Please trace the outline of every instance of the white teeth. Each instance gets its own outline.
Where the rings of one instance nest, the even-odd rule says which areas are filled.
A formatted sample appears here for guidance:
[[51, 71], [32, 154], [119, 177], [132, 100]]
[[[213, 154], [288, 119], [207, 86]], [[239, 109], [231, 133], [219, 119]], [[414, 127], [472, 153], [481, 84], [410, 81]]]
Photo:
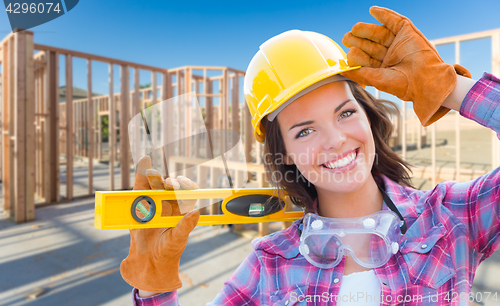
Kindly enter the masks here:
[[356, 157], [356, 153], [355, 151], [348, 156], [347, 156], [342, 159], [338, 160], [332, 164], [326, 164], [328, 163], [322, 164], [326, 167], [332, 169], [343, 167], [351, 163]]

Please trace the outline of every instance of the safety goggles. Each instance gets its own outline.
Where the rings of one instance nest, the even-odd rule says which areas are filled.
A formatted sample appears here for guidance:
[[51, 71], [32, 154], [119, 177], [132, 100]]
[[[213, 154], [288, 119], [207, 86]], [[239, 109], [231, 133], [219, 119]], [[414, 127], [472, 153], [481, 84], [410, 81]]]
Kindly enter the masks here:
[[404, 219], [388, 196], [381, 190], [386, 203], [392, 211], [388, 210], [382, 210], [370, 215], [356, 218], [328, 218], [309, 213], [305, 215], [301, 227], [299, 251], [309, 263], [319, 268], [326, 269], [332, 268], [339, 264], [343, 257], [349, 255], [360, 265], [367, 268], [375, 268], [385, 265], [393, 254], [399, 250], [399, 237], [406, 232], [407, 225]]
[[384, 265], [392, 255], [396, 253], [399, 249], [398, 238], [401, 234], [399, 217], [391, 211], [380, 211], [373, 214], [359, 218], [328, 218], [309, 213], [304, 218], [302, 235], [300, 239], [299, 251], [306, 259], [309, 262], [318, 268], [327, 269], [335, 267], [342, 259], [344, 255], [349, 255], [360, 265], [367, 268], [375, 268]]

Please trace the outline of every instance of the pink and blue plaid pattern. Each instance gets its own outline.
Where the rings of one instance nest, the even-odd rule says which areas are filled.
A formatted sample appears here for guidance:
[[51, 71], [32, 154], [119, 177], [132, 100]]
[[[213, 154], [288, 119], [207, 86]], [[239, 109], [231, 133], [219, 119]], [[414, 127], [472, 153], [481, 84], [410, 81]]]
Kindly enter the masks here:
[[[478, 265], [499, 247], [500, 219], [500, 167], [489, 173], [469, 182], [459, 183], [452, 181], [441, 182], [432, 190], [423, 191], [401, 186], [383, 176], [375, 177], [377, 183], [385, 188], [388, 195], [396, 205], [408, 224], [408, 231], [400, 240], [400, 250], [382, 267], [373, 269], [381, 284], [381, 297], [355, 297], [360, 302], [371, 299], [379, 301], [381, 305], [468, 305], [474, 275]], [[298, 250], [299, 238], [296, 221], [290, 228], [253, 241], [254, 249], [227, 281], [211, 305], [334, 305], [342, 281], [345, 259], [333, 269], [319, 269], [308, 263]], [[486, 73], [469, 92], [461, 105], [460, 114], [496, 131], [500, 140], [500, 80]], [[176, 292], [165, 293], [149, 298], [139, 298], [134, 288], [134, 305], [179, 305]]]

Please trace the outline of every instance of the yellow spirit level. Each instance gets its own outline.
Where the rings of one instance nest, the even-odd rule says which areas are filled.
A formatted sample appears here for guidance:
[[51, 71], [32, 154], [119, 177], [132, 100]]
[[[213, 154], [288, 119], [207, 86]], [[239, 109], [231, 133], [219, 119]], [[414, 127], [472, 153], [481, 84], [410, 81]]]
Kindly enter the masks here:
[[[285, 203], [285, 207], [281, 204], [274, 188], [265, 188], [249, 189], [244, 188], [237, 191], [230, 189], [208, 189], [168, 191], [164, 190], [103, 191], [97, 191], [95, 195], [95, 228], [103, 230], [116, 229], [129, 229], [173, 227], [181, 220], [182, 216], [162, 216], [162, 209], [161, 200], [222, 199], [222, 215], [201, 215], [197, 225], [212, 225], [291, 221], [297, 220], [303, 216], [303, 212], [291, 212], [292, 204], [288, 196], [283, 196], [281, 203]], [[149, 208], [145, 207], [140, 201], [147, 201]]]

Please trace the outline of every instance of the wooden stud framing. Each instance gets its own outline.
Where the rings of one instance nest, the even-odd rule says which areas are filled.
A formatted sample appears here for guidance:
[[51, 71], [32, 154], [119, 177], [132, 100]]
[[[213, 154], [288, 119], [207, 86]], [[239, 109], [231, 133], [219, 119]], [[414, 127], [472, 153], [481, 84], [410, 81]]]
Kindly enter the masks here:
[[191, 138], [192, 132], [191, 127], [192, 129], [191, 120], [191, 99], [190, 92], [192, 92], [191, 75], [191, 69], [187, 68], [185, 70], [185, 84], [184, 91], [187, 95], [185, 101], [184, 107], [186, 120], [185, 123], [185, 129], [186, 133], [184, 135], [186, 138], [186, 153], [185, 151], [187, 157], [192, 157], [191, 152]]
[[[133, 101], [131, 106], [132, 108], [130, 117], [133, 118], [140, 113], [141, 108], [140, 101], [140, 72], [138, 68], [134, 68], [134, 91], [132, 97]], [[140, 131], [139, 130], [135, 130], [131, 136], [131, 140], [130, 138], [131, 143], [136, 143], [140, 142], [140, 137], [139, 139]], [[138, 145], [133, 147], [135, 147], [139, 149]], [[134, 156], [138, 153], [136, 153], [132, 155]]]
[[[231, 94], [232, 115], [231, 121], [232, 123], [232, 129], [236, 132], [240, 133], [240, 118], [239, 113], [240, 115], [239, 94], [239, 77], [236, 73], [232, 78]], [[234, 161], [238, 161], [239, 154], [238, 150], [240, 146], [235, 146], [235, 147], [232, 152], [236, 155], [234, 156], [233, 157]], [[239, 186], [243, 186], [241, 185], [236, 185]]]
[[[3, 106], [4, 104], [3, 99], [3, 95], [2, 93], [4, 88], [3, 87], [3, 76], [1, 73], [1, 69], [0, 71], [0, 180], [3, 180], [3, 129], [3, 125], [2, 120], [1, 113], [3, 110]], [[3, 56], [3, 49], [0, 53], [0, 63], [2, 62]], [[1, 48], [1, 43], [0, 46]]]
[[[486, 31], [456, 36], [433, 40], [431, 42], [434, 46], [449, 44], [455, 44], [456, 63], [459, 63], [459, 43], [471, 40], [486, 38], [491, 38], [492, 52], [492, 68], [491, 72], [498, 77], [500, 76], [500, 29], [495, 29]], [[493, 130], [491, 134], [492, 144], [492, 169], [496, 169], [500, 164], [500, 143], [495, 132]], [[457, 141], [456, 146], [456, 177], [458, 181], [460, 177], [460, 160], [459, 121], [458, 114], [457, 116], [456, 122], [457, 132], [456, 137]], [[435, 185], [435, 175], [433, 175], [433, 185]], [[433, 158], [433, 166], [435, 163], [434, 156]], [[433, 173], [435, 173], [434, 165], [433, 167]], [[435, 133], [433, 129], [433, 138]]]
[[24, 193], [27, 176], [26, 178], [24, 174], [26, 170], [26, 153], [25, 149], [26, 141], [26, 114], [28, 105], [26, 105], [27, 94], [26, 85], [26, 69], [28, 65], [26, 61], [26, 39], [24, 33], [19, 33], [14, 35], [15, 43], [15, 77], [15, 89], [14, 93], [15, 99], [14, 114], [15, 120], [15, 137], [17, 149], [14, 158], [15, 172], [18, 172], [13, 176], [15, 187], [15, 196], [14, 219], [16, 223], [25, 221], [26, 207], [25, 203], [28, 195]]
[[25, 193], [26, 199], [24, 204], [26, 208], [24, 222], [35, 220], [35, 207], [34, 203], [35, 185], [35, 127], [34, 123], [35, 119], [35, 110], [32, 106], [35, 102], [34, 74], [33, 75], [34, 67], [33, 53], [34, 51], [34, 43], [33, 32], [24, 32], [25, 40], [24, 44], [26, 49], [24, 55], [26, 63], [24, 80], [25, 84], [25, 93], [26, 91], [25, 104], [26, 110], [24, 115], [25, 117], [25, 133], [26, 137], [25, 150], [26, 154], [24, 162], [26, 166], [25, 171], [26, 175], [25, 180], [25, 187], [23, 191]]
[[[173, 103], [163, 103], [162, 105], [161, 114], [162, 118], [161, 122], [162, 136], [162, 143], [166, 144], [171, 142], [173, 138]], [[162, 81], [161, 100], [164, 101], [168, 100], [171, 92], [171, 88], [170, 87], [171, 81], [169, 73], [162, 73]], [[163, 156], [162, 157], [164, 161], [163, 163], [165, 168], [165, 177], [169, 177], [168, 160], [173, 154], [172, 146], [166, 146], [171, 151], [162, 151]]]
[[[216, 126], [227, 129], [230, 121], [233, 129], [239, 132], [241, 123], [238, 96], [240, 71], [222, 67], [197, 67], [204, 70], [204, 76], [196, 75], [193, 67], [185, 67], [173, 71], [177, 77], [176, 84], [172, 83], [169, 70], [95, 56], [70, 50], [41, 45], [22, 46], [27, 36], [17, 38], [13, 36], [2, 41], [0, 56], [3, 69], [0, 82], [2, 93], [0, 105], [3, 120], [0, 132], [3, 136], [0, 140], [0, 158], [2, 162], [1, 175], [4, 180], [4, 206], [16, 216], [29, 215], [29, 205], [19, 205], [20, 201], [29, 201], [27, 193], [19, 197], [20, 190], [32, 189], [48, 203], [59, 201], [59, 152], [66, 154], [66, 200], [74, 199], [73, 175], [74, 169], [73, 161], [75, 156], [88, 158], [88, 195], [93, 193], [94, 182], [93, 159], [97, 157], [102, 159], [102, 137], [101, 116], [109, 114], [110, 189], [115, 190], [114, 179], [114, 163], [119, 144], [121, 172], [121, 189], [129, 189], [130, 183], [128, 125], [131, 112], [134, 116], [140, 109], [142, 90], [145, 100], [158, 103], [156, 73], [162, 73], [161, 99], [166, 100], [171, 97], [175, 85], [178, 95], [192, 92], [194, 83], [196, 96], [205, 97], [206, 123], [208, 130]], [[166, 110], [160, 129], [179, 134], [180, 138], [184, 138], [197, 128], [191, 120], [193, 116], [189, 99], [178, 104], [178, 118], [174, 121], [175, 110]], [[109, 64], [109, 96], [92, 98], [92, 61], [102, 61]], [[73, 99], [73, 56], [87, 60], [87, 99]], [[59, 103], [58, 58], [60, 53], [65, 56], [66, 102]], [[148, 89], [139, 90], [139, 69], [144, 69], [153, 73], [152, 87]], [[120, 79], [121, 87], [120, 93], [114, 94], [113, 65], [121, 65]], [[184, 157], [198, 154], [194, 149], [194, 143], [190, 143], [178, 152]], [[133, 95], [130, 99], [129, 67], [135, 68]], [[213, 97], [221, 99], [217, 109], [220, 123], [214, 121]], [[24, 113], [22, 120], [8, 120], [10, 110], [15, 110], [17, 115]], [[25, 149], [21, 154], [14, 155], [13, 149], [22, 145], [23, 134]], [[207, 70], [222, 72], [220, 76], [206, 77]], [[242, 173], [235, 171], [232, 179], [241, 181]], [[219, 93], [213, 93], [213, 81], [218, 81]], [[208, 168], [200, 168], [198, 175], [208, 174]], [[227, 114], [229, 101], [233, 104], [231, 115]], [[25, 102], [31, 99], [34, 107], [28, 108]], [[120, 143], [116, 138], [116, 128], [120, 129]], [[33, 47], [42, 51], [33, 57]], [[117, 127], [116, 114], [120, 115], [120, 126]], [[162, 133], [166, 138], [172, 138], [174, 134]], [[15, 159], [19, 158], [25, 160], [22, 166]], [[8, 181], [9, 176], [16, 177], [16, 181]], [[212, 174], [212, 181], [217, 180], [219, 176]], [[24, 64], [24, 75], [18, 73]], [[117, 101], [121, 104], [117, 113]], [[19, 171], [23, 172], [22, 176], [16, 175]], [[220, 139], [216, 146], [223, 144]], [[198, 92], [203, 85], [203, 93]], [[26, 111], [31, 111], [32, 119]], [[22, 51], [26, 56], [20, 58]], [[17, 74], [12, 72], [17, 68]], [[174, 152], [168, 152], [169, 157]]]
[[73, 104], [73, 96], [72, 65], [72, 55], [66, 55], [66, 104], [65, 102], [66, 108], [66, 196], [67, 200], [71, 200], [73, 197], [73, 159], [74, 141]]
[[115, 190], [114, 168], [115, 152], [116, 141], [115, 120], [116, 111], [115, 107], [116, 105], [114, 102], [114, 93], [113, 68], [113, 64], [109, 64], [109, 105], [108, 130], [109, 156], [110, 178], [110, 189], [111, 191]]
[[[177, 99], [177, 122], [178, 130], [177, 128], [178, 138], [176, 139], [183, 139], [185, 136], [186, 123], [185, 120], [185, 109], [181, 100], [182, 99]], [[176, 71], [177, 91], [177, 96], [179, 96], [183, 94], [184, 93], [181, 79], [182, 75], [180, 71]], [[186, 156], [185, 146], [179, 146], [178, 150], [178, 154], [181, 156]]]
[[[173, 86], [177, 87], [177, 96], [192, 91], [192, 81], [197, 85], [203, 81], [203, 93], [196, 94], [205, 98], [205, 119], [207, 130], [214, 128], [228, 129], [230, 121], [232, 130], [243, 132], [247, 160], [251, 162], [252, 146], [256, 144], [258, 164], [263, 146], [254, 142], [248, 108], [239, 109], [239, 77], [245, 75], [243, 71], [222, 67], [181, 67], [170, 70], [117, 60], [100, 56], [33, 43], [33, 33], [26, 31], [21, 33], [11, 34], [0, 43], [0, 59], [2, 63], [0, 108], [1, 112], [0, 141], [1, 178], [3, 182], [4, 210], [18, 222], [23, 222], [34, 218], [34, 193], [44, 196], [47, 203], [59, 201], [59, 151], [63, 150], [66, 155], [66, 199], [73, 199], [73, 156], [87, 156], [89, 161], [89, 194], [93, 193], [93, 158], [97, 155], [101, 158], [101, 116], [109, 113], [110, 189], [114, 191], [114, 162], [117, 150], [116, 127], [117, 103], [119, 99], [120, 135], [121, 189], [128, 189], [130, 185], [129, 150], [127, 127], [131, 111], [134, 116], [140, 104], [140, 93], [157, 103], [156, 73], [163, 73], [161, 100], [167, 100], [173, 93]], [[457, 59], [459, 63], [459, 42], [486, 37], [492, 37], [492, 74], [500, 75], [500, 29], [432, 41], [436, 45], [455, 42]], [[100, 61], [110, 65], [109, 97], [105, 106], [105, 99], [100, 98], [92, 99], [92, 61]], [[88, 84], [86, 101], [73, 99], [72, 57], [87, 59]], [[178, 120], [176, 127], [179, 138], [185, 138], [191, 131], [191, 114], [187, 104], [179, 103]], [[65, 55], [66, 103], [59, 103], [59, 54]], [[139, 90], [138, 69], [153, 72], [155, 80], [151, 89]], [[500, 142], [492, 132], [492, 168], [500, 167]], [[115, 95], [113, 91], [113, 65], [121, 66], [121, 91]], [[457, 180], [460, 180], [460, 122], [457, 114], [456, 128], [457, 150], [456, 168]], [[435, 158], [435, 125], [432, 126], [433, 184], [437, 182]], [[134, 95], [130, 104], [129, 71], [130, 67], [135, 68]], [[174, 132], [173, 110], [167, 110], [169, 118], [165, 123], [168, 131]], [[192, 143], [179, 151], [181, 156], [192, 156]], [[211, 183], [215, 185], [219, 175], [211, 168]], [[206, 77], [207, 71], [219, 71], [222, 75]], [[240, 182], [243, 175], [236, 170], [233, 179]], [[219, 83], [220, 91], [214, 94], [213, 87], [215, 80]], [[267, 183], [263, 173], [259, 173], [260, 182], [263, 186]], [[213, 98], [220, 98], [219, 103], [214, 114]], [[177, 75], [176, 85], [171, 84], [171, 72]], [[33, 48], [45, 51], [33, 56]], [[422, 143], [421, 128], [416, 143]], [[407, 133], [402, 129], [403, 147]], [[232, 107], [231, 115], [227, 114], [230, 100]], [[203, 76], [195, 74], [195, 70], [203, 70]], [[209, 171], [199, 168], [199, 176]], [[59, 120], [64, 121], [65, 126], [60, 129]], [[261, 234], [265, 233], [265, 224], [261, 228]], [[58, 137], [63, 130], [65, 137]], [[95, 124], [99, 125], [99, 130], [95, 131]], [[227, 143], [225, 139], [216, 145]], [[98, 123], [94, 122], [97, 113]], [[59, 146], [61, 138], [65, 141]]]
[[121, 176], [121, 190], [128, 190], [130, 187], [130, 166], [129, 155], [128, 126], [130, 116], [129, 115], [129, 66], [122, 65], [120, 70], [121, 74], [121, 84], [120, 107], [120, 154]]
[[[205, 122], [207, 131], [209, 132], [213, 129], [214, 129], [213, 106], [213, 98], [209, 96], [205, 96]], [[204, 87], [204, 91], [208, 93], [212, 93], [213, 89], [213, 82], [205, 79], [203, 87]], [[212, 146], [216, 144], [212, 144], [208, 143], [209, 139], [207, 137], [206, 150], [206, 156], [212, 156]], [[211, 186], [212, 189], [215, 186]]]
[[150, 71], [156, 71], [161, 73], [169, 71], [167, 69], [130, 62], [116, 59], [82, 52], [61, 48], [40, 44], [34, 44], [34, 48], [37, 50], [51, 51], [63, 54], [69, 54], [75, 57], [96, 61], [123, 66], [123, 65], [131, 67], [138, 68]]
[[88, 191], [89, 195], [93, 195], [93, 155], [94, 149], [93, 151], [94, 141], [94, 117], [95, 119], [94, 110], [92, 96], [92, 61], [88, 59], [87, 64], [87, 74], [88, 78], [87, 83], [88, 83], [87, 94], [87, 107], [88, 105], [87, 120], [88, 128], [86, 132], [88, 136], [87, 148], [87, 154], [89, 167], [88, 172]]
[[244, 145], [245, 155], [247, 163], [253, 163], [252, 153], [252, 149], [254, 141], [253, 125], [252, 125], [250, 112], [247, 106], [246, 106], [242, 109], [244, 125], [245, 127], [243, 131], [244, 131]]
[[17, 223], [33, 220], [35, 216], [34, 199], [36, 178], [35, 173], [35, 146], [36, 142], [35, 119], [35, 91], [33, 52], [33, 32], [26, 31], [13, 34], [7, 39], [8, 51], [4, 44], [4, 50], [8, 56], [8, 62], [4, 62], [3, 66], [8, 78], [9, 117], [5, 118], [9, 123], [8, 156], [9, 162], [7, 182], [4, 175], [4, 181], [8, 186], [7, 213]]
[[[158, 130], [158, 123], [157, 125], [158, 119], [157, 117], [158, 113], [154, 110], [151, 114], [151, 120], [149, 128], [151, 132], [152, 138], [152, 144], [155, 149], [157, 148]], [[151, 106], [157, 104], [157, 75], [155, 72], [151, 72]], [[159, 155], [157, 150], [153, 150], [151, 156], [153, 165], [158, 165], [161, 157]]]
[[[15, 150], [14, 152], [15, 144], [15, 120], [11, 120], [7, 119], [9, 123], [9, 127], [8, 129], [9, 133], [8, 144], [9, 142], [8, 151], [9, 161], [8, 165], [9, 179], [9, 209], [12, 210], [12, 215], [14, 215], [15, 205], [15, 171]], [[13, 118], [15, 115], [15, 61], [14, 63], [15, 55], [15, 51], [14, 38], [12, 35], [9, 40], [9, 98], [9, 118]]]
[[[228, 103], [228, 92], [229, 94], [228, 85], [228, 73], [227, 69], [223, 69], [223, 77], [222, 81], [220, 81], [221, 92], [223, 95], [220, 100], [220, 105], [222, 113], [222, 129], [227, 130], [229, 129], [229, 119], [228, 108], [229, 110]], [[221, 152], [226, 153], [226, 148], [227, 144], [226, 133], [222, 134]]]
[[10, 43], [11, 39], [7, 39], [3, 44], [2, 78], [3, 78], [2, 84], [3, 88], [2, 93], [3, 97], [2, 114], [2, 149], [3, 153], [2, 160], [2, 172], [4, 209], [5, 215], [10, 216], [10, 170], [10, 158], [11, 154], [10, 141], [10, 130], [11, 120], [9, 120], [9, 115], [11, 111], [11, 93], [12, 93], [10, 84], [12, 83], [11, 72], [11, 64], [13, 67], [12, 56], [11, 54], [12, 50]]
[[46, 130], [45, 151], [47, 155], [48, 170], [45, 175], [46, 187], [45, 199], [47, 203], [56, 202], [60, 200], [60, 189], [59, 144], [59, 136], [60, 132], [59, 127], [59, 95], [58, 91], [59, 87], [59, 54], [52, 52], [46, 52], [47, 65], [45, 70], [46, 72], [46, 110], [48, 122]]

